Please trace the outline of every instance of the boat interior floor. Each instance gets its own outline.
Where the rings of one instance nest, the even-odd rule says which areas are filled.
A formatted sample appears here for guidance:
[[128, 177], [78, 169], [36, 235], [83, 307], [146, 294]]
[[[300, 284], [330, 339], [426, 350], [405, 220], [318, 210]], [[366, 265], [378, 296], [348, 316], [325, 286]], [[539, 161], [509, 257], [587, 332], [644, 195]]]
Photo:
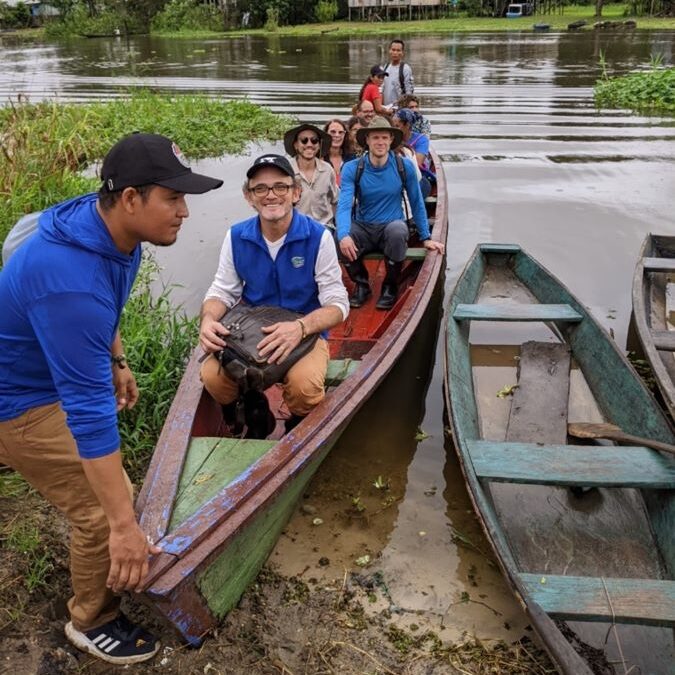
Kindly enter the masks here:
[[[579, 439], [568, 439], [567, 422], [601, 422], [605, 420], [581, 371], [574, 365], [569, 346], [544, 324], [492, 324], [483, 336], [498, 334], [506, 340], [500, 345], [472, 345], [472, 370], [482, 438], [472, 445], [491, 459], [493, 476], [483, 476], [482, 485], [502, 525], [518, 570], [545, 580], [546, 575], [589, 577], [600, 579], [623, 578], [666, 580], [671, 579], [661, 559], [641, 492], [633, 487], [596, 487], [580, 489], [558, 485], [531, 483], [565, 483], [557, 477], [574, 465], [575, 447], [585, 447]], [[610, 623], [569, 621], [568, 625], [584, 643], [599, 649], [607, 649], [608, 659], [632, 663], [632, 655], [639, 656], [642, 672], [663, 672], [664, 663], [673, 663], [673, 629], [639, 625], [617, 625], [609, 636]], [[501, 304], [532, 302], [532, 296], [507, 268], [490, 269], [476, 302]], [[553, 445], [556, 451], [544, 456], [560, 458], [560, 467], [554, 462], [527, 461], [526, 453], [548, 452]], [[608, 460], [604, 466], [600, 458], [598, 471], [607, 477], [620, 469]], [[485, 323], [472, 322], [471, 337], [480, 336]], [[537, 339], [514, 345], [511, 338], [518, 340], [528, 333]], [[505, 286], [515, 291], [504, 296]], [[619, 454], [632, 448], [616, 449]], [[520, 457], [520, 465], [513, 464]]]

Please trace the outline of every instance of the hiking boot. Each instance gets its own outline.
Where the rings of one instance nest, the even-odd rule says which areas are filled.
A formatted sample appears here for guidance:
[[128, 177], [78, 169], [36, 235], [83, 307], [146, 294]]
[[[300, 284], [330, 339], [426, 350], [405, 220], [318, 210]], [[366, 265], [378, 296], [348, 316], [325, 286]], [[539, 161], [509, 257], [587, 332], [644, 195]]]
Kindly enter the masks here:
[[354, 292], [349, 296], [349, 303], [351, 308], [358, 308], [364, 305], [368, 298], [371, 296], [372, 292], [368, 283], [358, 283], [357, 281]]
[[69, 641], [77, 648], [109, 663], [121, 665], [132, 664], [142, 662], [151, 658], [158, 652], [160, 645], [159, 641], [151, 634], [143, 628], [134, 624], [121, 613], [117, 618], [101, 626], [85, 632], [81, 632], [74, 627], [71, 621], [65, 625], [65, 634]]
[[397, 284], [393, 284], [383, 284], [380, 296], [376, 303], [376, 308], [382, 310], [388, 310], [392, 308], [395, 303], [398, 289]]
[[381, 293], [376, 305], [376, 309], [387, 310], [392, 308], [396, 300], [398, 289], [398, 282], [402, 268], [402, 262], [396, 262], [388, 258], [385, 258], [386, 271], [382, 286]]
[[349, 277], [355, 284], [355, 288], [349, 299], [350, 307], [355, 308], [361, 307], [371, 295], [371, 290], [369, 284], [369, 279], [367, 270], [362, 260], [357, 260], [344, 264]]

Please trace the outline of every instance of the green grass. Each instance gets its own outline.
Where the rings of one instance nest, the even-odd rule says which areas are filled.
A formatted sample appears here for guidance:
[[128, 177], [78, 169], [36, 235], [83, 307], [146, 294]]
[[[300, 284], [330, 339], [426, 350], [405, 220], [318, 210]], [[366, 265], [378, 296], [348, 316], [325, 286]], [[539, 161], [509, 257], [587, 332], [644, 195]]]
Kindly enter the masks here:
[[23, 560], [22, 569], [20, 570], [25, 588], [30, 592], [46, 587], [49, 574], [54, 570], [54, 564], [50, 553], [46, 548], [37, 523], [32, 521], [29, 515], [27, 519], [15, 520], [7, 527], [3, 538], [5, 547], [18, 554]]
[[621, 77], [603, 78], [596, 83], [594, 95], [597, 106], [607, 108], [626, 108], [638, 113], [647, 114], [675, 116], [675, 68], [663, 69], [656, 68], [650, 71], [634, 73]]
[[[564, 13], [542, 14], [516, 19], [485, 17], [468, 17], [461, 13], [451, 17], [425, 20], [369, 22], [355, 21], [339, 21], [327, 24], [308, 24], [296, 26], [280, 26], [273, 34], [263, 29], [238, 30], [227, 32], [195, 31], [191, 30], [161, 33], [162, 36], [194, 39], [212, 37], [234, 37], [244, 35], [316, 36], [326, 40], [338, 36], [369, 34], [400, 34], [495, 31], [531, 30], [534, 23], [549, 23], [552, 30], [566, 30], [569, 23], [582, 19], [588, 22], [587, 30], [593, 29], [595, 5], [571, 5], [564, 8]], [[675, 18], [632, 17], [637, 21], [638, 29], [675, 29]], [[616, 21], [630, 18], [624, 15], [626, 8], [623, 4], [612, 4], [603, 7], [602, 20]], [[396, 16], [396, 12], [392, 11], [390, 17]]]
[[51, 102], [32, 104], [22, 102], [0, 107], [0, 245], [13, 224], [24, 214], [41, 209], [68, 198], [98, 188], [98, 180], [82, 176], [81, 171], [94, 161], [100, 160], [117, 139], [136, 130], [164, 134], [176, 141], [188, 158], [199, 158], [241, 152], [249, 141], [280, 138], [289, 123], [288, 119], [247, 101], [224, 102], [197, 95], [173, 96], [142, 92], [115, 101], [86, 104], [62, 104]]
[[133, 482], [141, 481], [179, 383], [188, 357], [197, 340], [198, 334], [197, 318], [187, 318], [182, 310], [173, 306], [170, 301], [170, 288], [166, 288], [159, 294], [150, 292], [159, 270], [154, 260], [146, 253], [131, 296], [125, 307], [120, 324], [120, 329], [128, 361], [137, 381], [140, 393], [139, 400], [132, 410], [124, 411], [120, 416], [119, 426], [126, 468]]

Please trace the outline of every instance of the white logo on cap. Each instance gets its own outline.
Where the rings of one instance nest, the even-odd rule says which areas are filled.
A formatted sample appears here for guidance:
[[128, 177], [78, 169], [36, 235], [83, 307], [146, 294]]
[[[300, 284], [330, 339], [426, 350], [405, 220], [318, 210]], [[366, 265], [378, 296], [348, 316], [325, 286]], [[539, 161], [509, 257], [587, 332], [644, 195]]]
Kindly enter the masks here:
[[172, 142], [171, 148], [174, 155], [179, 162], [186, 168], [190, 168], [190, 165], [177, 144]]
[[273, 156], [264, 156], [266, 157], [262, 157], [257, 161], [260, 163], [275, 163], [277, 158]]

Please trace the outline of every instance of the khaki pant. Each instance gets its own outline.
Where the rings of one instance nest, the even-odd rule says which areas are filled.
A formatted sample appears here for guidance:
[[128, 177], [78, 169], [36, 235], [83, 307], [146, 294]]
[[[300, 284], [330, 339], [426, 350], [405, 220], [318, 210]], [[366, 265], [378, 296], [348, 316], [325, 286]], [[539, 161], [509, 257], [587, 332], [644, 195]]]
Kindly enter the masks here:
[[[10, 466], [21, 474], [46, 499], [63, 513], [71, 526], [70, 559], [71, 578], [74, 596], [67, 603], [75, 629], [86, 631], [101, 625], [115, 618], [119, 612], [119, 599], [105, 586], [110, 564], [108, 547], [109, 527], [105, 514], [84, 473], [74, 440], [66, 424], [65, 415], [58, 402], [29, 410], [17, 418], [0, 423], [0, 462]], [[131, 497], [133, 493], [130, 481], [124, 474]]]
[[[319, 337], [313, 349], [290, 368], [283, 381], [283, 398], [292, 415], [306, 416], [325, 396], [324, 385], [329, 356], [327, 342]], [[217, 359], [212, 355], [202, 363], [200, 375], [206, 389], [217, 402], [224, 405], [235, 401], [238, 396], [238, 386], [236, 382], [228, 377], [226, 372], [220, 365]]]

